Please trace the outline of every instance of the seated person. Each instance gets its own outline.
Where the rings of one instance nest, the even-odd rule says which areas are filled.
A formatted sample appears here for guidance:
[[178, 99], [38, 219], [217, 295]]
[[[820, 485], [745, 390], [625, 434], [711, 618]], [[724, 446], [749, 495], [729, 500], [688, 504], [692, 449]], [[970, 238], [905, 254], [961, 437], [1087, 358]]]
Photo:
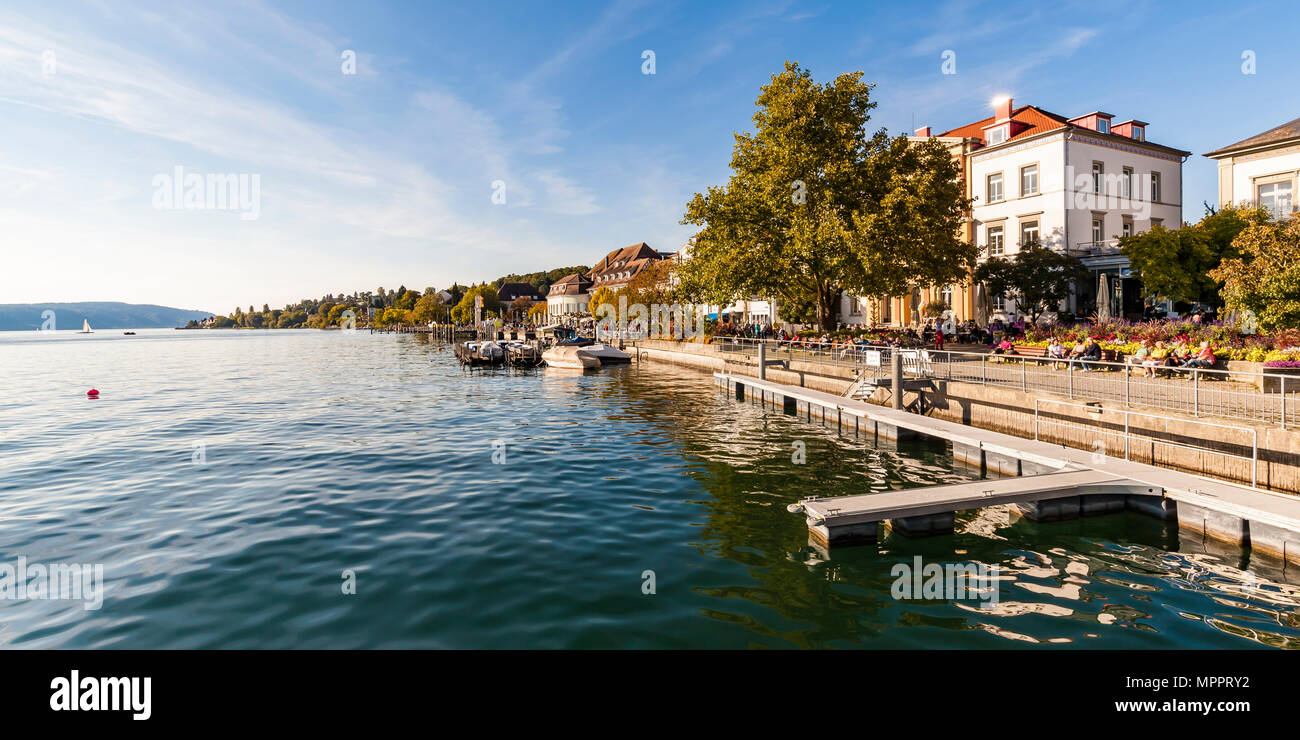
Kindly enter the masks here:
[[1217, 358], [1209, 345], [1209, 341], [1202, 341], [1199, 346], [1199, 352], [1184, 363], [1181, 367], [1192, 369], [1204, 369], [1214, 367]]
[[1181, 368], [1187, 361], [1191, 359], [1191, 354], [1185, 342], [1180, 340], [1171, 348], [1165, 364], [1169, 367]]
[[1142, 364], [1146, 370], [1143, 374], [1149, 377], [1156, 377], [1157, 373], [1157, 368], [1165, 366], [1170, 355], [1170, 351], [1163, 341], [1158, 341], [1147, 358]]
[[[1140, 347], [1131, 355], [1127, 358], [1127, 362], [1132, 365], [1138, 366], [1142, 366], [1149, 358], [1151, 351], [1148, 340], [1143, 339], [1139, 341]], [[1147, 373], [1144, 369], [1144, 375]]]
[[1005, 355], [1012, 355], [1016, 354], [1012, 343], [1009, 338], [1004, 337], [1001, 341], [990, 350], [990, 354]]
[[1071, 354], [1071, 366], [1077, 362], [1080, 365], [1083, 372], [1088, 372], [1092, 370], [1093, 363], [1099, 362], [1101, 357], [1101, 350], [1100, 346], [1093, 337], [1089, 337], [1086, 341], [1076, 344], [1075, 350]]

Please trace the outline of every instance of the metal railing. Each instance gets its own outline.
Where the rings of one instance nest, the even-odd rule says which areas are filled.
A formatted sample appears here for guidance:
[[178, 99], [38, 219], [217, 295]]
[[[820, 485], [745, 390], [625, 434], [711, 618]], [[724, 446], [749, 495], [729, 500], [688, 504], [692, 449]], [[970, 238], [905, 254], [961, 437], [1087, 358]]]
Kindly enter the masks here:
[[1210, 416], [1276, 424], [1285, 429], [1300, 423], [1300, 398], [1291, 398], [1300, 392], [1300, 378], [1289, 378], [1285, 375], [1210, 368], [1150, 367], [1120, 362], [1074, 360], [1038, 357], [930, 350], [935, 377], [953, 381], [1060, 394], [1068, 398], [1118, 402], [1126, 408], [1152, 406], [1197, 417]]
[[[1055, 400], [1036, 398], [1034, 402], [1034, 441], [1040, 441], [1040, 425], [1052, 425], [1085, 431], [1091, 434], [1123, 437], [1124, 460], [1131, 460], [1131, 442], [1135, 440], [1170, 447], [1249, 461], [1251, 465], [1251, 487], [1258, 487], [1258, 464], [1259, 458], [1258, 429], [1177, 418], [1162, 415], [1101, 407]], [[1207, 445], [1195, 445], [1134, 433], [1131, 421], [1133, 416], [1163, 421], [1165, 426], [1164, 434], [1170, 437], [1169, 423], [1189, 424], [1218, 429], [1225, 429], [1243, 433], [1244, 439], [1237, 446], [1244, 448], [1247, 437], [1251, 451], [1250, 456], [1214, 449]], [[1099, 421], [1103, 414], [1123, 414], [1123, 430], [1109, 430], [1072, 421], [1044, 420], [1040, 411], [1040, 403], [1054, 406], [1083, 409], [1089, 413], [1096, 413]], [[1094, 444], [1093, 450], [1105, 455], [1108, 448], [1098, 450]], [[1150, 458], [1155, 459], [1154, 446]]]
[[[1278, 425], [1284, 429], [1300, 426], [1300, 377], [1256, 371], [1240, 371], [1215, 368], [1147, 367], [1123, 362], [1074, 360], [1020, 355], [1005, 355], [927, 348], [931, 377], [941, 380], [1056, 394], [1072, 399], [1120, 402], [1125, 408], [1153, 407], [1198, 417], [1218, 417]], [[759, 343], [767, 343], [766, 360], [800, 361], [848, 369], [858, 375], [875, 366], [867, 363], [869, 355], [888, 365], [893, 346], [783, 341], [721, 336], [712, 343], [721, 351], [757, 357]], [[1156, 372], [1158, 377], [1148, 377], [1146, 372]]]
[[881, 362], [888, 364], [892, 348], [884, 346], [860, 345], [737, 337], [716, 337], [711, 344], [720, 351], [753, 358], [758, 358], [760, 344], [766, 344], [765, 356], [767, 361], [802, 362], [826, 365], [837, 368], [849, 369], [859, 374], [865, 369]]

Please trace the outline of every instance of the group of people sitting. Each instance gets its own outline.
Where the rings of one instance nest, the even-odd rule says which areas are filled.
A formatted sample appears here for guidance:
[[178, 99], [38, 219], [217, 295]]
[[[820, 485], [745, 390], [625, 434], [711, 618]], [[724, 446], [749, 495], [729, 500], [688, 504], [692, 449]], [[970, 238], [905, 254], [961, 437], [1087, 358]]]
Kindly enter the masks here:
[[1141, 340], [1139, 349], [1128, 358], [1129, 363], [1143, 368], [1143, 375], [1147, 377], [1155, 377], [1162, 368], [1187, 369], [1208, 369], [1214, 367], [1217, 359], [1208, 341], [1201, 342], [1195, 353], [1185, 339], [1167, 344], [1158, 340], [1153, 347], [1147, 340]]
[[[1207, 341], [1203, 341], [1195, 351], [1185, 339], [1169, 343], [1158, 341], [1152, 346], [1148, 340], [1141, 340], [1139, 349], [1127, 358], [1126, 362], [1133, 366], [1142, 368], [1142, 376], [1153, 377], [1165, 370], [1213, 369], [1218, 359]], [[1094, 336], [1075, 341], [1069, 348], [1056, 337], [1051, 340], [1045, 351], [1045, 356], [1071, 368], [1078, 365], [1084, 373], [1097, 369], [1102, 357], [1102, 348]], [[1004, 337], [999, 343], [990, 348], [990, 355], [1017, 355], [1014, 345], [1009, 338]]]

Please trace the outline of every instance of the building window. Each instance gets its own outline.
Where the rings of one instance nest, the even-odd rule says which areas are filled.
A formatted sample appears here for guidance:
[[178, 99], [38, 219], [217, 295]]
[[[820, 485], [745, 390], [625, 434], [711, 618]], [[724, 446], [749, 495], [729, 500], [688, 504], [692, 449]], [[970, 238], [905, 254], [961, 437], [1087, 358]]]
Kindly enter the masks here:
[[1144, 141], [1144, 127], [1138, 126], [1133, 126], [1132, 129], [1132, 139], [1139, 141]]
[[880, 300], [881, 306], [881, 319], [882, 323], [890, 323], [892, 318], [892, 299], [887, 297]]
[[853, 315], [860, 315], [862, 312], [862, 305], [860, 299], [856, 296], [851, 298], [850, 313]]
[[1029, 221], [1023, 223], [1021, 227], [1021, 249], [1039, 244], [1039, 225], [1037, 221]]
[[1021, 196], [1034, 195], [1038, 193], [1038, 165], [1030, 165], [1021, 168]]
[[1008, 303], [1006, 297], [1001, 295], [991, 296], [991, 303], [992, 309], [996, 312], [1006, 312]]
[[990, 130], [987, 133], [987, 145], [993, 145], [1002, 143], [1007, 140], [1007, 126], [1004, 125]]
[[1156, 172], [1151, 172], [1151, 187], [1150, 200], [1153, 202], [1160, 202], [1160, 174]]
[[1110, 123], [1108, 119], [1104, 118], [1098, 117], [1097, 122], [1097, 128], [1099, 132], [1104, 133], [1110, 133]]
[[1094, 243], [1101, 243], [1104, 239], [1104, 220], [1099, 218], [1094, 218], [1092, 221], [1092, 239]]
[[952, 309], [952, 302], [953, 290], [952, 286], [944, 286], [941, 291], [940, 296], [942, 301], [948, 309]]
[[1129, 237], [1133, 235], [1133, 226], [1131, 220], [1125, 219], [1122, 225], [1122, 237]]
[[1131, 198], [1133, 189], [1132, 186], [1134, 175], [1134, 170], [1130, 167], [1123, 167], [1122, 186], [1122, 196], [1127, 199]]
[[1004, 230], [1002, 226], [988, 227], [987, 232], [988, 252], [989, 256], [999, 256], [1004, 254]]
[[1103, 190], [1104, 170], [1104, 165], [1099, 162], [1094, 162], [1092, 166], [1093, 194], [1102, 194]]
[[998, 202], [1003, 200], [1002, 173], [998, 173], [987, 176], [987, 202], [991, 203]]
[[1282, 182], [1257, 186], [1257, 200], [1259, 205], [1271, 213], [1275, 219], [1281, 219], [1290, 214], [1293, 202], [1293, 191], [1291, 182]]

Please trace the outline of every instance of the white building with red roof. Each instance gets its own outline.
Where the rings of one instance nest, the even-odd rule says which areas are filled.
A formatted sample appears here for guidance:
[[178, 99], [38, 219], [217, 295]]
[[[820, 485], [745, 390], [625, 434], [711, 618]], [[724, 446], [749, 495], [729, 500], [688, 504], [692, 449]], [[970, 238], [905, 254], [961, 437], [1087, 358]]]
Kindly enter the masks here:
[[[1031, 242], [1078, 256], [1094, 274], [1090, 285], [1081, 285], [1068, 310], [1089, 311], [1096, 306], [1098, 285], [1106, 285], [1114, 292], [1110, 303], [1115, 314], [1141, 316], [1142, 290], [1128, 273], [1128, 263], [1117, 247], [1118, 238], [1161, 225], [1176, 229], [1182, 222], [1182, 165], [1191, 152], [1151, 142], [1147, 136], [1147, 123], [1133, 118], [1115, 122], [1113, 114], [1097, 111], [1069, 118], [1032, 106], [1015, 107], [1010, 97], [994, 101], [995, 115], [938, 135], [945, 140], [974, 140], [965, 157], [969, 196], [973, 198], [970, 236], [982, 249], [980, 261], [997, 256], [1011, 257]], [[990, 308], [1016, 315], [1013, 296], [988, 296]], [[917, 136], [929, 135], [929, 129], [921, 129]]]

